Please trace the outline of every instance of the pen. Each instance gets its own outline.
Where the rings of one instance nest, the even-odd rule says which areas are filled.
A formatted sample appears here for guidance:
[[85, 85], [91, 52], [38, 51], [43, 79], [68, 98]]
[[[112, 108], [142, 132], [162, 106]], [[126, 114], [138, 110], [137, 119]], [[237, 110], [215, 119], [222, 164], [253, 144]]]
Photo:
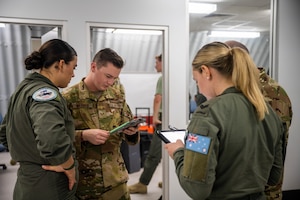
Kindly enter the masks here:
[[170, 125], [168, 127], [169, 129], [174, 131], [179, 129], [177, 129], [177, 128]]

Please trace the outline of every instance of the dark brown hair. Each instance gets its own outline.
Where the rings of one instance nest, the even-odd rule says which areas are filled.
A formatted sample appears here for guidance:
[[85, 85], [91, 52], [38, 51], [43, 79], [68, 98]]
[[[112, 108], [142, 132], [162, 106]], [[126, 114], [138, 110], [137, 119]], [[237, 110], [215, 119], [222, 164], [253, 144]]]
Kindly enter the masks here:
[[73, 57], [78, 55], [77, 54], [73, 47], [71, 46], [66, 42], [62, 40], [58, 39], [53, 39], [46, 42], [42, 45], [38, 51], [36, 51], [32, 52], [29, 56], [28, 55], [24, 62], [27, 70], [37, 69], [48, 68], [54, 63], [61, 60], [64, 60], [66, 64], [67, 64], [75, 58]]
[[122, 58], [113, 50], [109, 48], [105, 48], [97, 52], [93, 59], [93, 62], [96, 62], [97, 66], [97, 68], [99, 68], [106, 65], [109, 61], [111, 63], [118, 68], [120, 68], [120, 69], [124, 66], [124, 62]]
[[162, 60], [162, 54], [159, 55], [155, 57], [157, 60], [161, 62]]

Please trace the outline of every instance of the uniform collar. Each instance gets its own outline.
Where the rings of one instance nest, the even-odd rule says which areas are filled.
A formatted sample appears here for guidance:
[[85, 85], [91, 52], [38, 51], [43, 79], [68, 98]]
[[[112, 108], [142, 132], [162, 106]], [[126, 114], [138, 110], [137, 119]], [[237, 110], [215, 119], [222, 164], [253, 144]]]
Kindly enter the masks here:
[[241, 93], [241, 91], [237, 89], [233, 86], [231, 87], [230, 87], [224, 90], [222, 94], [218, 95], [219, 96], [226, 94], [233, 93]]
[[54, 85], [52, 81], [51, 81], [46, 77], [40, 74], [41, 73], [34, 72], [32, 73], [30, 73], [24, 78], [31, 81], [33, 80], [36, 81], [41, 81], [45, 82], [50, 85], [51, 85], [56, 88], [58, 88], [58, 87]]

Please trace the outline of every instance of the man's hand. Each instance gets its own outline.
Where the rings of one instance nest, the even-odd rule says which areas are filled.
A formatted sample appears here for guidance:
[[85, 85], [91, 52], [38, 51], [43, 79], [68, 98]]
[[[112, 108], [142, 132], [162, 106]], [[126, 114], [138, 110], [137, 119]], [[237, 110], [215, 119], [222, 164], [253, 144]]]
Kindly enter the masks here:
[[159, 120], [157, 116], [157, 118], [155, 117], [153, 117], [153, 124], [155, 128], [157, 125], [161, 125], [162, 123], [163, 122]]
[[137, 133], [138, 131], [138, 126], [134, 127], [130, 127], [126, 129], [124, 129], [123, 133], [127, 135], [133, 135]]
[[95, 145], [97, 145], [104, 144], [108, 138], [110, 134], [109, 135], [109, 131], [98, 129], [87, 129], [82, 132], [82, 139], [85, 141], [87, 141]]

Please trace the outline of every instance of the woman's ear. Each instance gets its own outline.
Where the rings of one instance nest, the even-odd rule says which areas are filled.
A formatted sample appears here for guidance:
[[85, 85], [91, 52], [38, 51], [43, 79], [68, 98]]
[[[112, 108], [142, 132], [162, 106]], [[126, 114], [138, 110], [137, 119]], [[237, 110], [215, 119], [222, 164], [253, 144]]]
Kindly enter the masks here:
[[210, 67], [205, 66], [207, 65], [202, 65], [201, 68], [203, 75], [205, 75], [207, 77], [211, 77], [211, 72], [209, 68]]
[[58, 63], [58, 67], [57, 65], [58, 69], [62, 70], [63, 68], [64, 63], [65, 65], [65, 61], [64, 60], [60, 60]]

